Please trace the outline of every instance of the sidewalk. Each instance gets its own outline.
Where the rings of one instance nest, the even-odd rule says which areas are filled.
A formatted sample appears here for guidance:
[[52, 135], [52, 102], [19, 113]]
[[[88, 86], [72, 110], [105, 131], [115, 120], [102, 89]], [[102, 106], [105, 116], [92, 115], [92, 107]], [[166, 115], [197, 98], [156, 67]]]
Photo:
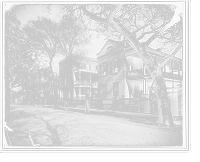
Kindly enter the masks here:
[[158, 116], [157, 114], [151, 114], [141, 113], [133, 112], [121, 111], [105, 110], [94, 109], [90, 108], [90, 112], [98, 113], [99, 111], [99, 113], [112, 114], [113, 116], [126, 117], [124, 118], [132, 119], [134, 121], [142, 123], [151, 124], [155, 124], [157, 120]]
[[[98, 113], [97, 112], [113, 114], [115, 116], [120, 116], [131, 119], [134, 121], [148, 124], [155, 124], [158, 119], [158, 114], [142, 113], [126, 111], [120, 111], [106, 110], [102, 110], [90, 108], [90, 112], [94, 112]], [[182, 116], [174, 116], [177, 120], [178, 121], [182, 123]]]
[[[92, 114], [96, 114], [103, 115], [112, 116], [122, 118], [126, 118], [131, 120], [131, 121], [143, 123], [150, 124], [156, 124], [157, 119], [157, 115], [141, 113], [128, 112], [118, 111], [108, 110], [98, 109], [90, 108], [89, 112]], [[66, 109], [69, 111], [75, 111], [83, 113], [85, 113], [85, 107], [83, 106], [74, 107], [70, 106]], [[59, 109], [64, 110], [65, 110], [65, 107], [59, 106]], [[51, 105], [44, 105], [44, 107], [54, 107]]]

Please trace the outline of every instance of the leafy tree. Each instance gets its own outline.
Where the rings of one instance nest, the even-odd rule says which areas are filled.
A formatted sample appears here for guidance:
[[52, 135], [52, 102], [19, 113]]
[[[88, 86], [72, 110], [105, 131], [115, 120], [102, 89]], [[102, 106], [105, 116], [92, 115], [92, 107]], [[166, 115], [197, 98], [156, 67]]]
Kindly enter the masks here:
[[[29, 104], [39, 104], [41, 99], [41, 93], [46, 94], [50, 92], [49, 88], [51, 88], [50, 85], [52, 80], [51, 79], [51, 73], [49, 69], [47, 68], [42, 68], [38, 65], [36, 64], [33, 68], [23, 73], [25, 74], [24, 76], [20, 81], [19, 83], [22, 88], [22, 90], [24, 94], [24, 103]], [[44, 97], [46, 97], [45, 95]]]
[[29, 47], [29, 42], [25, 39], [24, 34], [21, 30], [20, 27], [20, 23], [17, 19], [14, 13], [16, 9], [19, 6], [14, 7], [5, 13], [5, 36], [4, 34], [5, 42], [5, 54], [4, 52], [5, 60], [5, 109], [5, 113], [6, 121], [9, 121], [10, 107], [10, 94], [13, 87], [18, 86], [20, 81], [24, 76], [24, 71], [25, 71], [31, 68], [34, 64], [34, 52], [30, 46]]
[[49, 66], [50, 70], [52, 73], [52, 78], [54, 75], [52, 65], [53, 60], [59, 50], [59, 46], [58, 29], [58, 25], [54, 22], [51, 20], [47, 18], [39, 18], [38, 20], [32, 21], [29, 22], [26, 27], [22, 28], [25, 32], [27, 37], [36, 50], [40, 50], [44, 52], [48, 56], [49, 60]]
[[[91, 4], [89, 5], [79, 5], [79, 7], [82, 11], [84, 15], [86, 15], [91, 19], [103, 25], [106, 29], [113, 30], [123, 36], [126, 41], [138, 54], [140, 58], [141, 58], [153, 81], [152, 85], [153, 85], [157, 95], [159, 104], [159, 122], [164, 123], [167, 118], [171, 126], [174, 124], [170, 105], [170, 100], [168, 96], [165, 81], [162, 74], [162, 67], [179, 51], [182, 46], [182, 18], [177, 22], [173, 22], [175, 14], [175, 6], [171, 5], [159, 4], [114, 4]], [[170, 55], [166, 57], [162, 64], [158, 65], [152, 57], [146, 50], [156, 38], [161, 38], [167, 42], [174, 45], [175, 49]]]

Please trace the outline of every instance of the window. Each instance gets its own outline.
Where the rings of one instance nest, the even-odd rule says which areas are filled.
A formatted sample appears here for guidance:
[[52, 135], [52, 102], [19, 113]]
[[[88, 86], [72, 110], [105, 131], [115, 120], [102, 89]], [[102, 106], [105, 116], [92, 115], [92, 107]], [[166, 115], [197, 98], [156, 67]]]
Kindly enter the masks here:
[[119, 94], [119, 82], [113, 82], [113, 96], [118, 96]]
[[133, 61], [132, 64], [132, 69], [133, 67], [132, 71], [133, 70], [143, 69], [143, 63], [141, 59], [136, 57], [134, 57], [132, 61]]
[[118, 73], [119, 68], [118, 70], [119, 63], [118, 65], [118, 59], [114, 59], [116, 60], [113, 60], [112, 65], [112, 72], [113, 74]]
[[107, 87], [106, 84], [102, 84], [102, 96], [105, 97], [106, 95], [106, 91]]
[[81, 62], [80, 66], [83, 70], [84, 69], [86, 68], [86, 64], [82, 63]]
[[75, 80], [73, 81], [79, 81], [80, 80], [80, 76], [79, 72], [76, 72], [75, 75]]
[[65, 81], [65, 86], [67, 83], [67, 79], [66, 77], [64, 83]]
[[71, 81], [71, 77], [72, 76], [68, 75], [68, 82], [70, 85]]
[[86, 72], [83, 72], [82, 70], [81, 75], [81, 80], [84, 81], [88, 81], [89, 83], [90, 77], [90, 73]]
[[104, 62], [101, 68], [102, 70], [101, 71], [101, 75], [104, 76], [108, 74], [108, 63], [106, 62], [105, 64]]
[[112, 61], [110, 61], [109, 72], [111, 74], [113, 74], [113, 66]]
[[109, 67], [110, 74], [114, 74], [119, 72], [119, 68], [120, 64], [119, 66], [119, 60], [117, 59], [113, 59], [115, 60], [110, 61], [110, 69]]

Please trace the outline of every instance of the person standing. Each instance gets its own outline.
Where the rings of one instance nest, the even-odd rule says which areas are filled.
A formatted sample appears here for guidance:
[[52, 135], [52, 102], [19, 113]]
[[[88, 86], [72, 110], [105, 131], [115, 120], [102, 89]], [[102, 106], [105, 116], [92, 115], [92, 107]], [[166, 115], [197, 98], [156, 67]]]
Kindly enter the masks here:
[[85, 113], [88, 114], [89, 114], [90, 109], [89, 100], [89, 95], [87, 93], [85, 96]]

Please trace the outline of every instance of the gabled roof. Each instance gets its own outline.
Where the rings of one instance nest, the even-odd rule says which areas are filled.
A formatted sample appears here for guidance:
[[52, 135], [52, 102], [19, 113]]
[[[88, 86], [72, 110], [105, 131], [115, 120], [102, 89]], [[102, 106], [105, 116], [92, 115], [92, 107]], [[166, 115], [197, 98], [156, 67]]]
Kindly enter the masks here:
[[[122, 49], [125, 45], [124, 41], [116, 41], [109, 39], [105, 44], [97, 56], [97, 58], [98, 58], [109, 53], [109, 54], [114, 53], [118, 50]], [[154, 54], [159, 56], [163, 56], [161, 57], [168, 55], [169, 55], [169, 54], [159, 51], [159, 50], [148, 47], [147, 48], [146, 50], [151, 54]], [[128, 44], [126, 44], [126, 52], [130, 51], [132, 52], [135, 50]], [[180, 58], [176, 57], [172, 58], [176, 60], [181, 60]]]
[[102, 56], [103, 55], [104, 55], [109, 52], [113, 50], [113, 49], [116, 50], [116, 49], [124, 46], [124, 42], [122, 41], [117, 41], [110, 39], [109, 38], [101, 50], [97, 55], [97, 58]]

